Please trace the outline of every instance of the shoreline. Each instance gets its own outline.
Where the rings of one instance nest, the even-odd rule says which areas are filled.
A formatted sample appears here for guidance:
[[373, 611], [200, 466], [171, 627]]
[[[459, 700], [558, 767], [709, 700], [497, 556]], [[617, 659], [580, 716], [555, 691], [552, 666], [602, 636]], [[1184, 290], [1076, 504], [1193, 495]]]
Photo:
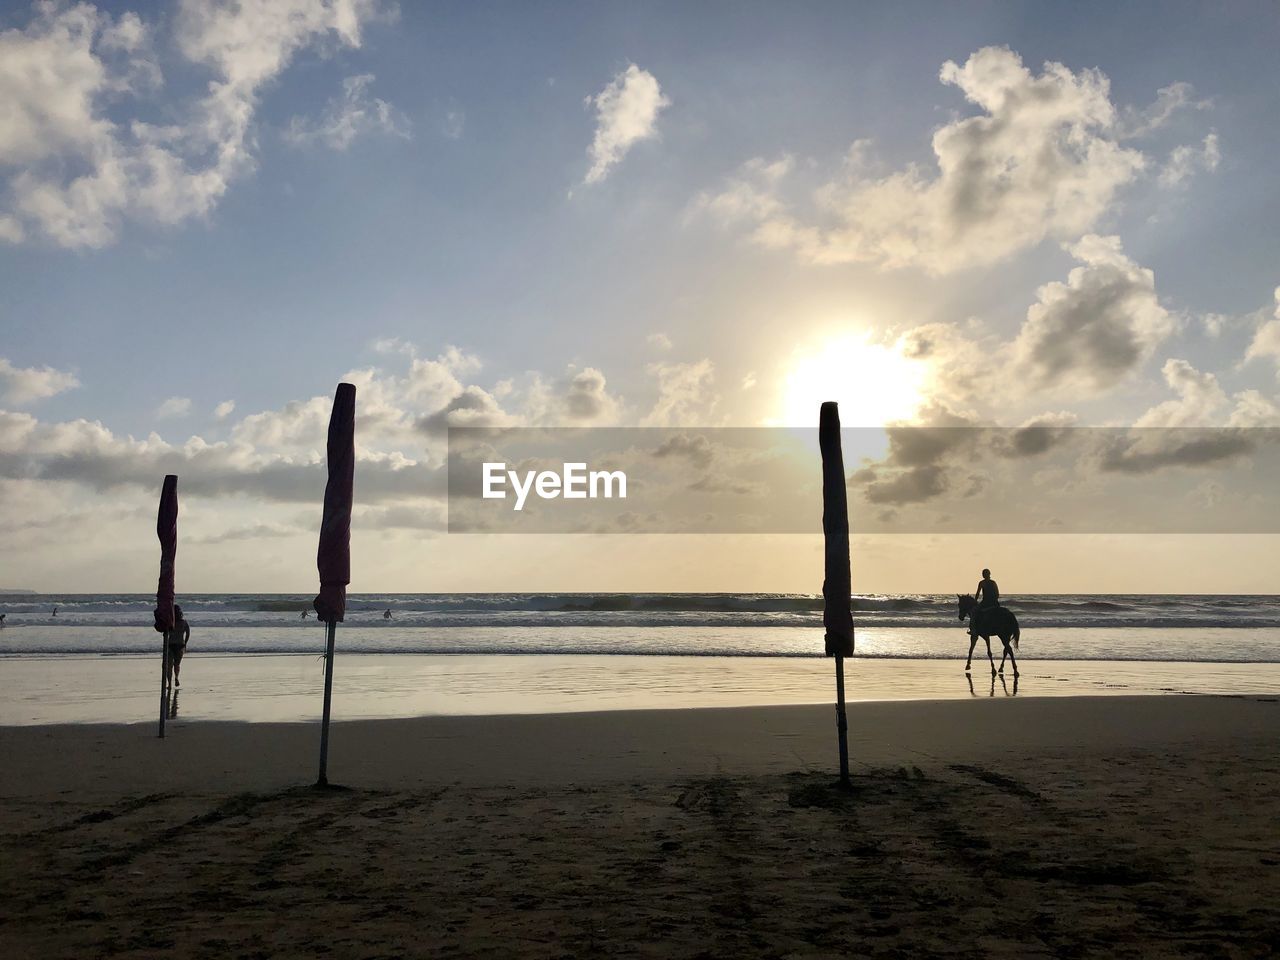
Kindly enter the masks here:
[[[617, 710], [734, 707], [829, 703], [835, 695], [831, 664], [820, 658], [559, 654], [509, 655], [471, 654], [344, 654], [337, 656], [332, 714], [337, 721], [447, 715], [547, 714]], [[846, 661], [846, 690], [850, 703], [959, 699], [1024, 699], [1137, 694], [1230, 694], [1267, 695], [1280, 692], [1280, 664], [1131, 661], [1020, 660], [1021, 676], [991, 677], [985, 658], [976, 657], [967, 675], [958, 659], [854, 658]], [[159, 710], [159, 659], [113, 656], [88, 658], [2, 659], [7, 693], [0, 701], [0, 725], [152, 722]], [[323, 678], [320, 658], [312, 656], [259, 657], [189, 655], [184, 659], [174, 727], [213, 721], [308, 722], [319, 718]]]

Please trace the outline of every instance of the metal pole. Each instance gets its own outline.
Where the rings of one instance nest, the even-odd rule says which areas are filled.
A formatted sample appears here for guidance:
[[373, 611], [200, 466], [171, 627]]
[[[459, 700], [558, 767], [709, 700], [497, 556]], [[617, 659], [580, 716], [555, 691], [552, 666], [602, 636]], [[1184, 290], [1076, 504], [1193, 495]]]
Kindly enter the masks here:
[[331, 697], [336, 627], [336, 621], [329, 621], [327, 625], [327, 636], [324, 693], [319, 771], [317, 786], [327, 786], [327, 760], [331, 707]]
[[850, 786], [847, 735], [847, 718], [845, 708], [844, 656], [836, 655], [835, 660], [837, 695], [837, 722], [839, 746], [840, 776], [840, 784], [845, 787]]
[[159, 723], [158, 738], [165, 738], [165, 726], [168, 709], [169, 675], [169, 632], [163, 632], [162, 637], [163, 646], [162, 659], [162, 676]]

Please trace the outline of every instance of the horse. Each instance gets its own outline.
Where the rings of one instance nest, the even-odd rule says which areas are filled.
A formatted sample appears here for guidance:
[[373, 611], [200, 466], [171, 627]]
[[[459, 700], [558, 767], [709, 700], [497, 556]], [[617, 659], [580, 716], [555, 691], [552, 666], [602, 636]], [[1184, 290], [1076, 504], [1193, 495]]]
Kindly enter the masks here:
[[[977, 610], [977, 601], [971, 594], [958, 595], [958, 619], [963, 621], [973, 615], [971, 639], [965, 670], [970, 671], [972, 654], [978, 637], [982, 637], [986, 644], [993, 677], [1004, 672], [1005, 658], [1011, 661], [1015, 679], [1019, 676], [1014, 650], [1019, 648], [1020, 630], [1017, 619], [1013, 612], [1002, 606]], [[990, 646], [990, 638], [993, 634], [999, 637], [1003, 645], [1002, 661], [997, 672]]]

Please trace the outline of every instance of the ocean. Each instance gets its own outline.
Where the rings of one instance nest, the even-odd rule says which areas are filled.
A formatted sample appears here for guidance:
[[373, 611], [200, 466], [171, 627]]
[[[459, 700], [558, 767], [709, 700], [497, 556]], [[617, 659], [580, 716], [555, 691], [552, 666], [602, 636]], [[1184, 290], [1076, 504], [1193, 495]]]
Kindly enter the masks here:
[[[340, 719], [734, 706], [830, 702], [833, 668], [824, 659], [820, 596], [790, 594], [506, 594], [355, 594], [337, 634], [333, 714]], [[970, 672], [962, 668], [969, 641], [952, 595], [854, 596], [855, 657], [846, 663], [849, 700], [1180, 694], [1268, 696], [1280, 693], [1280, 596], [1159, 596], [1025, 595], [1006, 598], [1021, 623], [1020, 674], [993, 675], [980, 642]], [[152, 627], [152, 595], [0, 596], [7, 623], [0, 636], [0, 724], [156, 722], [161, 640]], [[314, 721], [320, 713], [325, 628], [309, 614], [311, 595], [204, 594], [179, 598], [192, 629], [179, 692], [169, 706], [172, 721]]]
[[[798, 594], [641, 594], [495, 593], [491, 594], [353, 594], [338, 636], [341, 651], [366, 654], [605, 655], [808, 657], [823, 655], [821, 596]], [[1005, 598], [1020, 619], [1024, 655], [1040, 660], [1112, 660], [1280, 663], [1280, 596], [1104, 595], [1024, 595]], [[0, 634], [0, 657], [151, 654], [158, 646], [151, 624], [154, 598], [146, 594], [0, 596], [6, 627]], [[310, 609], [310, 595], [202, 594], [178, 598], [192, 629], [191, 652], [214, 655], [317, 654], [324, 646], [323, 626], [300, 612]], [[856, 654], [874, 658], [947, 659], [965, 655], [967, 643], [954, 595], [883, 595], [853, 597]]]

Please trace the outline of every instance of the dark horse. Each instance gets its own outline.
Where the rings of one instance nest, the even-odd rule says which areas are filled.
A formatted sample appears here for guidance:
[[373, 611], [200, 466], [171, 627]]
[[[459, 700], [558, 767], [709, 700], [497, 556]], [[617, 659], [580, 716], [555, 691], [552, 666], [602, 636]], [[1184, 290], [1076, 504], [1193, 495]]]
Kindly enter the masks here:
[[1019, 675], [1014, 651], [1019, 647], [1020, 630], [1016, 616], [1004, 606], [977, 611], [977, 601], [972, 595], [958, 595], [958, 614], [961, 621], [973, 615], [971, 640], [965, 670], [970, 670], [972, 655], [978, 636], [985, 640], [993, 677], [997, 674], [990, 646], [990, 636], [997, 635], [1003, 644], [1002, 660], [998, 672], [1003, 674], [1006, 657], [1011, 661], [1015, 678]]

